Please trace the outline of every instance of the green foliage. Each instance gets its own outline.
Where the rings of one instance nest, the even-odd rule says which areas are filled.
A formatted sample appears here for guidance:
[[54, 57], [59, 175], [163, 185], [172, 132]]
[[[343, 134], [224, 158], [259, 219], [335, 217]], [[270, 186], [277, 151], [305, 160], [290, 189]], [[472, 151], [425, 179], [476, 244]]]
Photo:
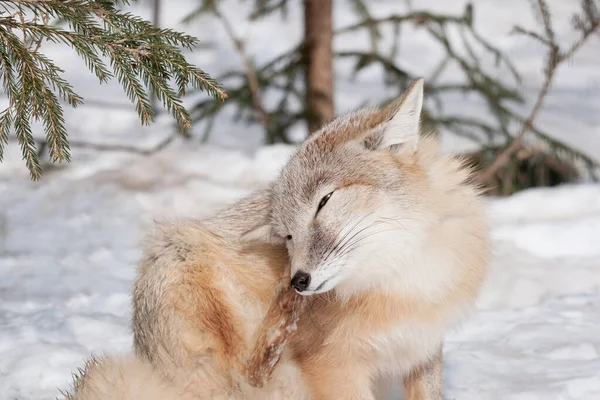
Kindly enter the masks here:
[[[383, 69], [386, 87], [397, 87], [397, 94], [381, 103], [385, 104], [404, 91], [409, 82], [421, 75], [421, 71], [410, 71], [398, 63], [399, 43], [403, 26], [410, 25], [425, 32], [445, 51], [430, 76], [425, 76], [427, 98], [434, 101], [424, 105], [423, 119], [426, 127], [437, 131], [443, 128], [477, 143], [483, 149], [494, 149], [508, 145], [515, 137], [515, 128], [526, 122], [520, 111], [525, 104], [520, 90], [521, 78], [511, 60], [498, 48], [479, 34], [474, 25], [474, 4], [467, 4], [462, 14], [450, 15], [409, 9], [406, 13], [390, 15], [380, 19], [372, 14], [367, 0], [348, 0], [359, 21], [334, 31], [335, 36], [363, 32], [368, 36], [370, 45], [368, 50], [337, 51], [334, 55], [337, 60], [345, 59], [353, 61], [355, 78], [366, 67], [375, 66]], [[303, 43], [297, 43], [286, 52], [253, 68], [263, 94], [278, 99], [268, 111], [270, 124], [265, 133], [266, 143], [291, 141], [288, 135], [291, 127], [307, 120], [306, 94], [304, 76]], [[227, 106], [236, 107], [235, 120], [260, 125], [260, 119], [252, 100], [252, 92], [245, 71], [241, 70], [227, 71], [217, 78], [227, 89], [231, 100], [224, 104], [200, 100], [191, 110], [192, 118], [208, 121], [207, 130], [211, 128], [213, 119]], [[544, 143], [563, 160], [582, 163], [591, 173], [599, 168], [598, 162], [556, 139], [533, 123], [530, 130], [533, 136]], [[459, 93], [482, 99], [487, 107], [487, 115], [453, 115], [445, 110], [445, 97], [452, 93]], [[595, 30], [598, 19], [598, 2], [593, 0], [581, 0], [581, 11], [573, 17], [573, 27], [583, 34]], [[286, 1], [272, 0], [254, 0], [250, 17], [254, 19], [268, 16], [277, 11], [285, 15]], [[463, 83], [443, 83], [440, 79], [448, 68], [459, 69], [464, 77]], [[204, 0], [200, 8], [190, 15], [189, 20], [208, 12], [224, 0]], [[383, 48], [381, 41], [383, 29], [391, 29], [395, 40], [389, 48]], [[541, 17], [550, 10], [539, 10], [538, 1], [533, 1], [536, 14]], [[544, 42], [545, 35], [527, 32], [528, 35]], [[499, 71], [508, 71], [502, 78], [498, 79]], [[560, 54], [569, 54], [571, 50], [567, 49]], [[496, 63], [485, 63], [488, 58]]]
[[181, 99], [188, 87], [204, 91], [221, 100], [227, 97], [225, 91], [205, 72], [189, 63], [182, 54], [181, 49], [192, 49], [197, 43], [197, 38], [168, 29], [159, 28], [139, 17], [118, 9], [119, 4], [128, 5], [128, 0], [1, 0], [0, 5], [0, 71], [3, 88], [9, 98], [9, 107], [0, 113], [0, 161], [12, 127], [21, 146], [24, 159], [33, 179], [39, 179], [42, 173], [30, 123], [35, 120], [43, 123], [51, 161], [69, 161], [70, 154], [61, 99], [74, 108], [84, 101], [61, 75], [64, 71], [39, 51], [45, 41], [60, 43], [73, 48], [102, 84], [115, 76], [136, 108], [143, 125], [153, 121], [153, 112], [146, 87], [150, 89], [183, 130], [190, 126], [191, 118]]
[[[520, 135], [508, 137], [506, 149], [511, 149], [515, 151], [524, 147], [521, 143], [524, 136], [530, 132], [556, 155], [558, 160], [570, 165], [577, 165], [584, 168], [591, 179], [598, 180], [599, 162], [561, 142], [555, 139], [535, 125], [535, 119], [542, 106], [545, 98], [551, 89], [556, 70], [562, 63], [569, 62], [571, 58], [586, 42], [592, 35], [600, 33], [600, 4], [592, 0], [580, 0], [580, 10], [572, 16], [572, 25], [574, 30], [579, 33], [579, 37], [565, 49], [557, 40], [552, 21], [551, 11], [546, 0], [531, 0], [532, 11], [541, 27], [540, 32], [535, 32], [516, 25], [512, 32], [536, 40], [546, 51], [546, 57], [543, 69], [545, 80], [528, 118], [524, 118], [516, 114], [509, 114], [512, 119], [517, 121], [521, 127]], [[495, 166], [504, 164], [501, 160], [490, 160], [490, 169], [481, 174], [489, 177]], [[519, 162], [516, 157], [512, 157], [512, 167]]]
[[[481, 65], [480, 58], [490, 55], [495, 59], [497, 66], [506, 66], [515, 84], [520, 82], [519, 75], [509, 59], [477, 33], [473, 26], [473, 8], [469, 4], [462, 15], [444, 15], [427, 12], [416, 11], [379, 18], [373, 17], [365, 0], [351, 0], [350, 2], [360, 21], [354, 24], [343, 27], [334, 32], [337, 36], [364, 31], [370, 39], [370, 50], [337, 51], [334, 55], [336, 59], [348, 59], [354, 62], [354, 78], [367, 67], [377, 65], [384, 71], [385, 84], [389, 87], [396, 87], [398, 96], [417, 75], [399, 66], [397, 61], [398, 45], [402, 24], [411, 24], [427, 31], [434, 40], [445, 49], [446, 54], [439, 62], [432, 75], [425, 78], [427, 97], [434, 99], [435, 106], [424, 110], [425, 123], [431, 128], [445, 127], [458, 134], [481, 143], [492, 139], [498, 134], [509, 137], [509, 119], [507, 115], [511, 103], [522, 103], [519, 91], [494, 77], [493, 71], [488, 71]], [[299, 43], [286, 52], [254, 68], [261, 90], [279, 99], [276, 104], [269, 112], [270, 127], [266, 138], [269, 143], [280, 141], [289, 142], [288, 133], [291, 127], [307, 118], [307, 109], [305, 103], [304, 61], [302, 55], [305, 44]], [[259, 123], [252, 101], [252, 93], [243, 71], [235, 70], [226, 72], [217, 79], [226, 86], [231, 100], [228, 105], [237, 107], [236, 119], [249, 123]], [[490, 123], [488, 119], [467, 118], [460, 116], [442, 116], [443, 106], [442, 95], [453, 92], [472, 93], [483, 97], [497, 123]], [[191, 112], [194, 119], [213, 120], [225, 105], [202, 101], [192, 108]], [[251, 16], [255, 18], [266, 16], [285, 6], [285, 2], [263, 0], [255, 2]], [[440, 76], [453, 64], [461, 69], [467, 79], [467, 83], [450, 85], [438, 83]], [[379, 42], [382, 37], [381, 30], [390, 25], [394, 32], [394, 42], [389, 50], [382, 49]], [[189, 16], [188, 20], [211, 11], [219, 1], [207, 0]], [[451, 40], [449, 30], [459, 31], [459, 40]], [[459, 50], [467, 48], [466, 56]], [[393, 99], [383, 99], [384, 104]]]

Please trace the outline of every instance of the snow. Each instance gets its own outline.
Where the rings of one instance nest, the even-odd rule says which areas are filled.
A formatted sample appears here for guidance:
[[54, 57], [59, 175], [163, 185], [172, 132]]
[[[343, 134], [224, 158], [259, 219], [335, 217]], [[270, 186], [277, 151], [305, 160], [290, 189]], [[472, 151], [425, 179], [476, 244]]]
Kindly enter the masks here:
[[[0, 186], [0, 291], [2, 298], [0, 305], [0, 398], [49, 399], [68, 384], [70, 375], [89, 353], [127, 351], [131, 347], [129, 291], [139, 253], [138, 239], [153, 217], [199, 215], [207, 213], [270, 181], [294, 148], [290, 146], [264, 147], [253, 156], [216, 148], [190, 149], [187, 143], [179, 143], [151, 157], [130, 156], [111, 168], [91, 174], [81, 174], [77, 165], [54, 172], [42, 185], [6, 177]], [[597, 247], [593, 247], [600, 215], [600, 185], [585, 184], [527, 191], [508, 199], [492, 199], [489, 209], [495, 241], [495, 255], [490, 278], [480, 301], [480, 312], [463, 327], [449, 336], [446, 348], [446, 381], [449, 398], [472, 399], [520, 398], [527, 399], [593, 399], [600, 394], [600, 337], [597, 333], [600, 326], [600, 279]], [[584, 245], [559, 246], [570, 228]], [[528, 235], [538, 231], [544, 241]]]
[[[163, 151], [147, 157], [123, 153], [97, 153], [75, 148], [72, 165], [48, 167], [41, 183], [30, 182], [16, 146], [10, 142], [0, 172], [0, 399], [51, 399], [70, 384], [70, 375], [90, 352], [124, 352], [131, 348], [129, 292], [140, 253], [138, 240], [154, 218], [204, 215], [271, 181], [294, 148], [286, 145], [258, 147], [258, 129], [233, 124], [223, 117], [207, 145], [177, 141]], [[445, 379], [448, 398], [464, 400], [509, 399], [600, 399], [600, 185], [584, 183], [557, 188], [528, 190], [506, 199], [492, 199], [488, 205], [494, 240], [494, 257], [491, 271], [474, 318], [449, 335], [445, 350]], [[594, 39], [559, 75], [540, 120], [553, 134], [600, 159], [600, 39]], [[86, 107], [65, 113], [72, 137], [97, 142], [134, 144], [146, 149], [170, 134], [171, 120], [162, 116], [155, 125], [142, 129], [131, 106], [112, 109]], [[525, 77], [524, 88], [532, 93], [539, 84], [541, 60], [535, 44], [507, 35], [514, 22], [532, 26], [527, 1], [477, 1], [475, 20], [484, 35], [510, 54]], [[293, 4], [286, 24], [281, 24], [277, 15], [264, 23], [250, 25], [236, 7], [226, 9], [239, 33], [248, 39], [249, 52], [263, 61], [295, 42], [303, 31]], [[377, 71], [367, 70], [354, 82], [348, 82], [349, 68], [341, 63], [338, 67], [337, 110], [349, 109], [365, 101], [377, 101], [390, 91], [382, 87]], [[204, 40], [216, 41], [215, 50], [203, 50], [194, 55], [196, 62], [214, 74], [240, 62], [218, 23], [206, 21], [186, 28]], [[99, 87], [70, 52], [51, 47], [47, 54], [60, 62], [78, 91], [90, 99], [126, 100], [117, 84]], [[425, 70], [440, 51], [425, 41], [422, 32], [405, 31], [402, 44], [403, 62], [413, 71]], [[569, 41], [568, 16], [576, 2], [552, 1], [559, 37]], [[182, 17], [194, 0], [171, 0], [162, 19], [171, 25]], [[466, 2], [422, 0], [418, 5], [459, 14]], [[373, 2], [377, 14], [402, 11], [396, 0]], [[483, 111], [482, 105], [460, 97], [452, 104], [474, 114]], [[336, 6], [336, 25], [348, 24], [353, 16], [351, 10]], [[349, 37], [335, 43], [338, 48], [368, 41], [365, 37]], [[445, 149], [460, 148], [463, 144], [447, 134], [444, 138]], [[150, 15], [142, 3], [135, 11]], [[272, 34], [275, 22], [280, 32]]]

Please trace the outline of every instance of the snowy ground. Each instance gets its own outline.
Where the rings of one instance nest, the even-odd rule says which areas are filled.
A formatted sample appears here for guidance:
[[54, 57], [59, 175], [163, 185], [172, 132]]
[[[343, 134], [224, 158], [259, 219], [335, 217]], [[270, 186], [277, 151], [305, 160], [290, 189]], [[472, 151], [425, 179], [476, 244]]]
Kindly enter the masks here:
[[[131, 346], [128, 293], [139, 253], [137, 245], [140, 234], [154, 216], [196, 215], [207, 212], [269, 181], [292, 149], [282, 146], [261, 149], [254, 157], [215, 148], [193, 149], [175, 146], [151, 158], [129, 157], [108, 169], [90, 174], [85, 167], [73, 167], [56, 173], [42, 185], [7, 178], [0, 182], [0, 297], [0, 399], [51, 399], [58, 387], [64, 387], [71, 372], [90, 351], [125, 351]], [[490, 280], [481, 301], [482, 312], [458, 332], [450, 336], [447, 347], [446, 376], [449, 399], [592, 399], [600, 395], [600, 286], [598, 234], [600, 230], [600, 185], [580, 185], [550, 190], [534, 190], [491, 203], [490, 210], [496, 241], [496, 255]]]
[[[129, 350], [131, 346], [129, 292], [139, 254], [138, 239], [154, 217], [202, 215], [270, 181], [293, 148], [286, 146], [256, 148], [256, 132], [223, 121], [209, 146], [178, 142], [150, 158], [118, 153], [94, 154], [75, 148], [73, 164], [48, 170], [42, 182], [30, 183], [15, 146], [10, 147], [0, 168], [0, 399], [53, 399], [69, 382], [70, 374], [90, 352]], [[600, 399], [600, 185], [584, 184], [553, 189], [532, 190], [489, 204], [496, 247], [493, 268], [475, 319], [447, 337], [445, 374], [447, 398], [461, 400], [512, 399], [520, 400], [573, 399]], [[600, 40], [595, 41], [560, 73], [542, 120], [556, 135], [600, 158]], [[66, 115], [73, 137], [116, 143], [127, 142], [147, 146], [161, 139], [168, 132], [166, 119], [149, 128], [140, 130], [134, 112], [85, 108]], [[526, 0], [508, 0], [500, 7], [492, 0], [477, 1], [476, 18], [485, 34], [514, 56], [529, 89], [539, 85], [539, 53], [527, 43], [505, 35], [516, 18], [527, 25], [529, 12]], [[272, 35], [272, 24], [249, 26], [241, 21], [235, 25], [250, 38], [251, 52], [266, 58], [300, 35], [301, 25], [292, 18], [280, 35]], [[377, 100], [381, 93], [376, 74], [365, 73], [357, 83], [340, 83], [338, 109], [350, 108], [366, 99]], [[202, 53], [198, 63], [213, 72], [238, 61], [222, 33], [216, 33], [217, 51]], [[111, 85], [98, 89], [76, 66], [66, 71], [86, 98], [119, 99], [119, 88]], [[434, 52], [417, 33], [405, 39], [404, 53], [414, 69], [423, 68]], [[188, 0], [170, 0], [165, 21], [174, 21], [184, 14]], [[412, 3], [460, 13], [464, 1], [435, 2], [430, 0]], [[555, 0], [557, 23], [566, 21], [575, 1]], [[199, 36], [206, 30], [221, 32], [209, 23], [191, 28]], [[64, 66], [77, 65], [68, 53], [56, 53]], [[393, 11], [395, 2], [377, 2], [380, 12]], [[348, 19], [350, 11], [337, 8], [335, 21]], [[452, 138], [445, 138], [448, 149], [456, 145]], [[568, 30], [557, 29], [568, 39]]]

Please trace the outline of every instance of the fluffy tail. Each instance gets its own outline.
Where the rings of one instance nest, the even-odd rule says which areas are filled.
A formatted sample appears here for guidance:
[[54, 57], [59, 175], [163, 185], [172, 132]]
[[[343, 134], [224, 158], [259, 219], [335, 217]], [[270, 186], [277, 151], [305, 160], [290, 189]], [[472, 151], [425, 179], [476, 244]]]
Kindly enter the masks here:
[[84, 368], [74, 375], [74, 380], [72, 390], [65, 392], [61, 392], [65, 400], [164, 400], [187, 399], [186, 395], [171, 385], [155, 372], [152, 366], [133, 355], [124, 355], [120, 356], [113, 356], [91, 357], [87, 360]]

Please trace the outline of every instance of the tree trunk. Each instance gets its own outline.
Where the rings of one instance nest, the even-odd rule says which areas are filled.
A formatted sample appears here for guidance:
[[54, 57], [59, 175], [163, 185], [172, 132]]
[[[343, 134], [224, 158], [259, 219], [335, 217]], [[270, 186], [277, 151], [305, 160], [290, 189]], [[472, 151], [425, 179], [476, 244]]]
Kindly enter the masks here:
[[306, 71], [305, 77], [306, 81], [306, 108], [308, 113], [307, 118], [309, 133], [313, 133], [326, 123], [332, 120], [334, 116], [333, 89], [333, 59], [332, 0], [304, 0], [305, 24], [305, 39], [304, 60]]

